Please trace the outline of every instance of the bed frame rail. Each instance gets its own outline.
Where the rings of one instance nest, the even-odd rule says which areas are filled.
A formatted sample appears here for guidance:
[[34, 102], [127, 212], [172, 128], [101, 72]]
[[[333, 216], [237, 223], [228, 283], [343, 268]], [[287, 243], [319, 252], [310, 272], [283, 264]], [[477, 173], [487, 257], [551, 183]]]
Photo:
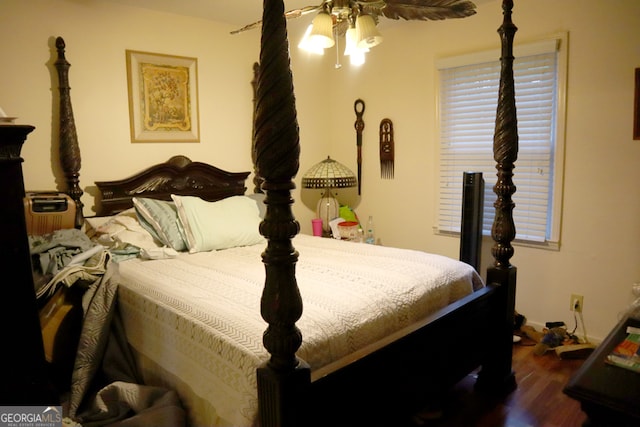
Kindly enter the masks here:
[[312, 385], [310, 399], [306, 409], [309, 413], [306, 425], [319, 427], [330, 425], [396, 425], [399, 414], [412, 414], [424, 408], [425, 403], [438, 407], [447, 388], [461, 380], [491, 357], [493, 350], [487, 344], [493, 332], [491, 322], [469, 321], [482, 316], [489, 318], [493, 312], [500, 309], [496, 295], [499, 290], [497, 286], [490, 285], [434, 313], [410, 331], [400, 331], [376, 350], [317, 380]]

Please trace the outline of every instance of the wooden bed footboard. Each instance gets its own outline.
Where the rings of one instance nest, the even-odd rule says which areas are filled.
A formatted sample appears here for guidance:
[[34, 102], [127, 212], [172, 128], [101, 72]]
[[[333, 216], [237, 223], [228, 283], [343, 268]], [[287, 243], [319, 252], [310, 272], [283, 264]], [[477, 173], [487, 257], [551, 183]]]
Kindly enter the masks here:
[[[499, 309], [499, 287], [488, 286], [442, 309], [425, 319], [422, 324], [410, 333], [398, 337], [392, 342], [337, 371], [318, 379], [312, 383], [309, 402], [306, 407], [309, 425], [318, 426], [337, 425], [375, 425], [386, 425], [398, 420], [398, 414], [409, 414], [424, 408], [425, 403], [439, 404], [446, 390], [495, 356], [495, 349], [488, 344], [495, 331], [496, 324], [492, 322], [479, 322], [474, 320], [482, 317], [489, 319], [492, 313]], [[379, 422], [389, 416], [388, 424]]]

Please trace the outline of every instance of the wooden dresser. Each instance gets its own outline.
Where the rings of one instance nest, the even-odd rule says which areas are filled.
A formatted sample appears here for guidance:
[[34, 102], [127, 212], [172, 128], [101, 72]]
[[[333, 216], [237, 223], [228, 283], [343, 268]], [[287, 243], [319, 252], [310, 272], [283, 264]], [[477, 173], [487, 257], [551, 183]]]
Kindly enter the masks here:
[[0, 405], [59, 405], [59, 399], [49, 380], [44, 355], [42, 338], [37, 309], [24, 211], [24, 198], [25, 194], [20, 153], [28, 134], [34, 130], [34, 126], [24, 125], [2, 124], [0, 128], [0, 220], [2, 226], [2, 243], [0, 247], [0, 266], [2, 270], [2, 295], [3, 307], [0, 315], [4, 361], [0, 370]]

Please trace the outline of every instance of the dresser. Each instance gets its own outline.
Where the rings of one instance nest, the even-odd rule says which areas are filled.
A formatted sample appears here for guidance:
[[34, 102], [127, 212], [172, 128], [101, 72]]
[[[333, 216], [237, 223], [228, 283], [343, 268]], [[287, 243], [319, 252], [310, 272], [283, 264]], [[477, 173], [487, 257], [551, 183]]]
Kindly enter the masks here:
[[26, 125], [2, 124], [0, 130], [0, 219], [2, 226], [2, 236], [0, 248], [0, 266], [2, 270], [2, 300], [4, 307], [0, 311], [1, 337], [4, 363], [0, 366], [0, 406], [24, 405], [59, 405], [58, 397], [49, 380], [44, 354], [42, 337], [37, 309], [24, 211], [24, 198], [25, 194], [20, 153], [28, 134], [34, 130], [34, 126]]

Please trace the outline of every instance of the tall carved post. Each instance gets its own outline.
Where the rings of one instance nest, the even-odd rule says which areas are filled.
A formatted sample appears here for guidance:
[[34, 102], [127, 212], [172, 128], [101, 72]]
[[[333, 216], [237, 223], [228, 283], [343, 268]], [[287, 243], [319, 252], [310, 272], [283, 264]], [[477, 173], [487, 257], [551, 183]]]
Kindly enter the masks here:
[[305, 396], [310, 384], [310, 370], [295, 354], [302, 343], [302, 335], [296, 324], [302, 313], [302, 302], [295, 276], [295, 266], [299, 255], [292, 245], [292, 239], [299, 231], [299, 224], [293, 216], [291, 190], [295, 188], [293, 180], [299, 169], [299, 135], [284, 13], [283, 0], [264, 0], [260, 61], [260, 70], [258, 80], [255, 125], [255, 153], [257, 172], [263, 179], [262, 188], [266, 193], [266, 214], [259, 231], [269, 241], [262, 257], [265, 265], [266, 279], [261, 301], [261, 313], [268, 325], [263, 337], [263, 342], [271, 357], [257, 371], [259, 408], [261, 427], [305, 425], [301, 417]]
[[59, 150], [61, 163], [67, 184], [67, 189], [66, 191], [76, 204], [76, 217], [74, 223], [76, 228], [81, 228], [83, 221], [83, 204], [81, 200], [83, 192], [79, 185], [79, 173], [81, 166], [81, 159], [70, 95], [70, 90], [68, 76], [68, 72], [70, 65], [65, 56], [65, 43], [62, 37], [56, 37], [56, 46], [58, 57], [55, 63], [59, 79], [60, 107], [59, 112], [60, 116], [59, 143]]
[[261, 186], [263, 179], [259, 175], [257, 171], [256, 161], [255, 140], [255, 124], [256, 112], [257, 92], [257, 88], [260, 65], [256, 62], [253, 66], [253, 78], [251, 82], [252, 87], [253, 99], [252, 98], [253, 106], [253, 112], [252, 121], [253, 125], [252, 134], [253, 132], [251, 148], [252, 162], [254, 166], [254, 175], [253, 179], [254, 187], [254, 193], [263, 193]]
[[494, 188], [497, 198], [495, 205], [495, 218], [492, 228], [494, 265], [487, 270], [487, 283], [499, 284], [500, 309], [494, 311], [496, 327], [493, 346], [497, 349], [486, 362], [478, 379], [477, 387], [500, 392], [511, 392], [516, 386], [515, 379], [512, 369], [512, 342], [514, 318], [517, 268], [509, 263], [514, 251], [511, 242], [515, 239], [516, 232], [513, 216], [514, 203], [512, 197], [516, 190], [513, 180], [513, 171], [518, 152], [518, 138], [513, 69], [513, 41], [517, 28], [512, 21], [513, 0], [503, 0], [503, 25], [498, 29], [501, 39], [501, 70], [493, 149], [497, 172], [497, 181]]

